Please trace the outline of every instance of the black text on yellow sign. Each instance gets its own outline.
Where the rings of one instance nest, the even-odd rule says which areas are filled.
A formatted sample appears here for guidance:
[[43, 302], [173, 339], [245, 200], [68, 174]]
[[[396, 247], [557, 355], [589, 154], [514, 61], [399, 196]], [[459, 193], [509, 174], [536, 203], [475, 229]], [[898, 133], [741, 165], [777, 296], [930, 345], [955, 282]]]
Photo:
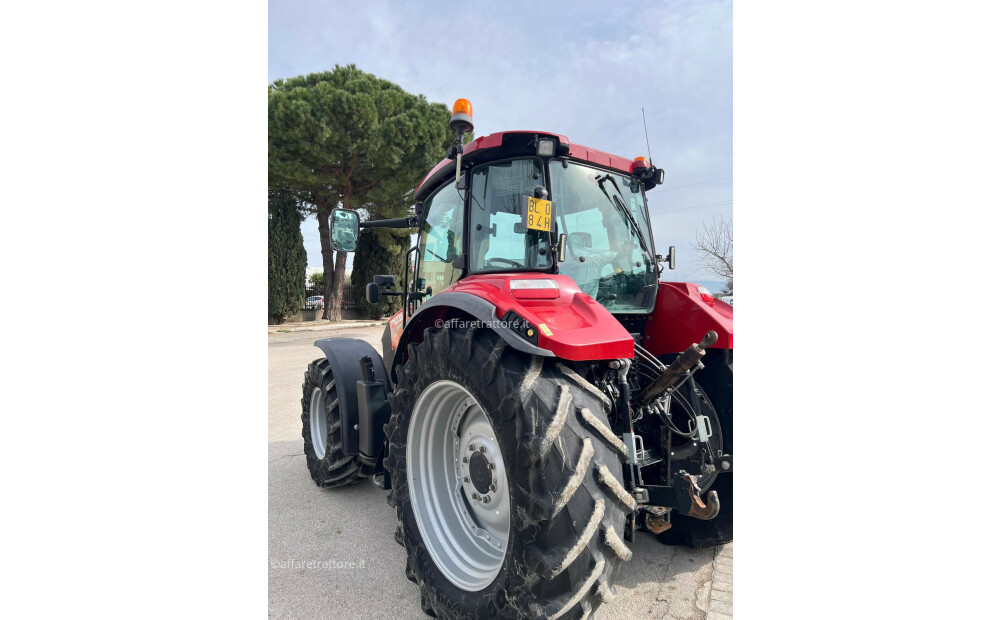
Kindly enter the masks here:
[[552, 201], [526, 196], [525, 197], [526, 205], [524, 211], [524, 223], [528, 229], [543, 231], [547, 232], [551, 230], [551, 225], [553, 206]]

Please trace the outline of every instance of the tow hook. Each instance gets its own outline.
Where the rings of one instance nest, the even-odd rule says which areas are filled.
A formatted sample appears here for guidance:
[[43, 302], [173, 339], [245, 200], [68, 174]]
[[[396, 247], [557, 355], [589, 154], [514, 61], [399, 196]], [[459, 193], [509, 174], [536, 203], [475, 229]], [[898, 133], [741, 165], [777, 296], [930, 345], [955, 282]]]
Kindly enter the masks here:
[[632, 489], [632, 494], [644, 510], [648, 505], [665, 507], [677, 510], [682, 514], [703, 520], [709, 520], [715, 518], [719, 513], [721, 505], [716, 491], [709, 491], [703, 499], [695, 477], [682, 471], [675, 476], [675, 484], [671, 486], [651, 485], [641, 488]]
[[686, 474], [678, 476], [678, 484], [674, 486], [678, 491], [679, 497], [686, 486], [688, 508], [681, 507], [681, 512], [695, 518], [703, 520], [709, 520], [717, 516], [720, 510], [720, 502], [716, 491], [709, 491], [705, 497], [708, 501], [707, 505], [702, 499], [699, 488], [693, 475]]

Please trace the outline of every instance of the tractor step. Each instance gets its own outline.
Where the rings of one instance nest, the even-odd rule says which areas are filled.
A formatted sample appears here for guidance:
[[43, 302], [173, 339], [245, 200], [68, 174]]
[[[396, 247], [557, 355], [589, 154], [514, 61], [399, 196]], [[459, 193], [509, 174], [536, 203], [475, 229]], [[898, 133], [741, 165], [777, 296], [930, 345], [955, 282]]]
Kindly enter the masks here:
[[650, 451], [646, 450], [643, 455], [638, 458], [635, 464], [640, 468], [655, 464], [661, 462], [662, 458], [656, 456], [651, 454]]
[[654, 454], [651, 449], [646, 449], [644, 445], [643, 438], [639, 435], [631, 433], [623, 433], [622, 438], [626, 448], [626, 459], [628, 464], [640, 467], [645, 467], [662, 461], [662, 459]]

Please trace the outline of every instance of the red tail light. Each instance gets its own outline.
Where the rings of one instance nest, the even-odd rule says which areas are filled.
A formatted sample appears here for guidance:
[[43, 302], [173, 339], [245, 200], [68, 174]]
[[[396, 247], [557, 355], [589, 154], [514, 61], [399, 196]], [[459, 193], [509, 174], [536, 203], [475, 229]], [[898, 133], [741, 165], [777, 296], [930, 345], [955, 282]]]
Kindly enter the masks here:
[[698, 291], [703, 301], [710, 306], [714, 306], [715, 300], [710, 291], [706, 288], [702, 286], [698, 286]]

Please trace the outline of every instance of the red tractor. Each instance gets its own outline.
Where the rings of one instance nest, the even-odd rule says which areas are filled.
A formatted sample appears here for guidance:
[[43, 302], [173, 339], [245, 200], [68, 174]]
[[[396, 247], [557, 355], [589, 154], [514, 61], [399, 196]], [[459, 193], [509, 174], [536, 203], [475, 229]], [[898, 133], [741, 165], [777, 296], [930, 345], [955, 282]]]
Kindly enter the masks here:
[[439, 618], [579, 618], [613, 598], [618, 564], [630, 560], [638, 532], [645, 530], [665, 542], [705, 548], [732, 540], [732, 308], [693, 284], [660, 281], [662, 262], [674, 268], [674, 247], [664, 257], [655, 253], [645, 193], [663, 181], [663, 172], [642, 157], [630, 160], [572, 143], [565, 136], [535, 131], [500, 131], [463, 144], [464, 134], [472, 130], [472, 105], [460, 98], [452, 111], [455, 146], [417, 187], [415, 216], [361, 223], [355, 211], [334, 211], [332, 234], [335, 249], [353, 252], [361, 227], [417, 228], [420, 232], [399, 291], [396, 276], [377, 276], [365, 294], [372, 303], [384, 295], [401, 296], [403, 309], [390, 319], [382, 339], [382, 354], [361, 340], [330, 338], [315, 342], [325, 355], [308, 366], [303, 387], [303, 436], [308, 468], [317, 486], [340, 487], [368, 478], [385, 490], [399, 520], [394, 538], [407, 549], [406, 576], [420, 587], [422, 609]]

